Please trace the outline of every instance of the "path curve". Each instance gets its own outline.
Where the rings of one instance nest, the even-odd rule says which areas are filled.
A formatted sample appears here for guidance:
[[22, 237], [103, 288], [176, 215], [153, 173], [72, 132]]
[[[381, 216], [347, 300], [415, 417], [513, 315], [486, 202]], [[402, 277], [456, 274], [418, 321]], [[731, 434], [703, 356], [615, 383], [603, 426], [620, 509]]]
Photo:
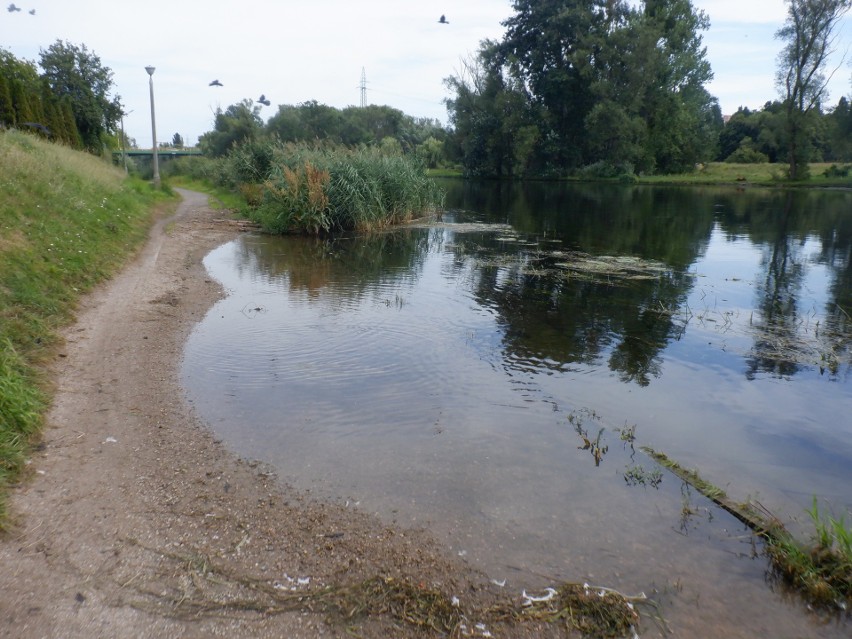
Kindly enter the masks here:
[[[214, 604], [207, 613], [194, 616], [179, 613], [189, 601], [220, 602], [250, 595], [245, 585], [255, 578], [274, 585], [299, 576], [319, 585], [381, 574], [412, 578], [453, 589], [465, 567], [447, 558], [424, 532], [394, 530], [361, 513], [313, 500], [277, 483], [273, 474], [257, 464], [241, 461], [225, 450], [196, 418], [179, 385], [179, 363], [184, 343], [193, 327], [222, 293], [204, 270], [201, 260], [210, 249], [235, 237], [238, 232], [222, 213], [209, 209], [204, 194], [179, 189], [183, 199], [174, 216], [156, 222], [142, 251], [120, 274], [83, 300], [76, 323], [65, 332], [66, 344], [54, 366], [57, 391], [40, 448], [30, 460], [31, 473], [12, 494], [13, 529], [0, 540], [0, 635], [23, 639], [47, 637], [207, 637], [211, 636], [346, 637], [343, 627], [326, 625], [321, 616], [299, 613], [271, 615], [242, 610], [223, 616]], [[382, 636], [381, 622], [365, 622], [363, 636]], [[220, 571], [218, 581], [210, 578], [213, 565]]]

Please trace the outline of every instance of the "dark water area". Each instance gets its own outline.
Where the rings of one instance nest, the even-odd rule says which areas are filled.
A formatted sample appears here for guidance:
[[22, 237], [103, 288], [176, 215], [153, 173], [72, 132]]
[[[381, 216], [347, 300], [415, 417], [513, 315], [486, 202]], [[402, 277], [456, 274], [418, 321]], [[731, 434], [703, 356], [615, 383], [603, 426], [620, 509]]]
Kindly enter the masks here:
[[[639, 447], [656, 448], [721, 487], [735, 500], [755, 499], [807, 538], [813, 531], [805, 512], [816, 495], [822, 510], [839, 518], [852, 507], [852, 192], [582, 185], [476, 183], [447, 180], [444, 218], [373, 236], [317, 240], [246, 235], [211, 252], [204, 264], [229, 292], [194, 331], [186, 347], [183, 370], [186, 391], [201, 415], [236, 453], [274, 465], [282, 481], [406, 525], [425, 527], [512, 593], [570, 580], [649, 594], [659, 601], [676, 637], [846, 637], [849, 621], [820, 622], [773, 582], [759, 547], [740, 523], [652, 461]], [[652, 623], [641, 636], [661, 635]]]

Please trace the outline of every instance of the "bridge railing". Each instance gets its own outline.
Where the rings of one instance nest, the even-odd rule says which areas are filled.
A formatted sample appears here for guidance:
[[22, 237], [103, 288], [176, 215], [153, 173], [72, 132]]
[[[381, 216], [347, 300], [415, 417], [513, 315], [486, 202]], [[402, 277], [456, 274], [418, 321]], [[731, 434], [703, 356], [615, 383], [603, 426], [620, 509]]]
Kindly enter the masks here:
[[[200, 149], [189, 148], [185, 149], [168, 148], [157, 150], [158, 156], [165, 156], [174, 157], [183, 156], [204, 155]], [[153, 155], [153, 149], [128, 149], [124, 151], [118, 150], [112, 152], [113, 156], [120, 156], [126, 155], [131, 157], [138, 156], [147, 157]]]

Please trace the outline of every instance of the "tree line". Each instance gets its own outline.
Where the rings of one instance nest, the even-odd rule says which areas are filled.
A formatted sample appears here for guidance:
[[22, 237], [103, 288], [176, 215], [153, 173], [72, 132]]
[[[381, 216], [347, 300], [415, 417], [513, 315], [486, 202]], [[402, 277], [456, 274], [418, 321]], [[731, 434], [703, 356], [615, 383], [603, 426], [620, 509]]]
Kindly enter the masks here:
[[111, 70], [102, 64], [100, 58], [84, 46], [78, 46], [58, 40], [40, 53], [39, 67], [32, 61], [19, 59], [5, 49], [0, 48], [0, 126], [27, 129], [75, 148], [101, 153], [104, 145], [115, 147], [122, 110], [119, 96], [110, 97], [113, 86]]
[[[787, 117], [784, 103], [776, 100], [765, 104], [762, 109], [752, 110], [741, 106], [730, 118], [720, 133], [716, 160], [741, 163], [785, 162], [789, 155], [789, 150], [786, 122]], [[806, 134], [803, 138], [807, 146], [807, 161], [852, 162], [852, 108], [847, 97], [841, 97], [836, 106], [825, 112], [820, 108], [813, 109], [808, 116]]]
[[389, 107], [336, 109], [316, 102], [282, 106], [265, 124], [260, 117], [260, 106], [248, 100], [216, 113], [214, 130], [202, 136], [201, 144], [210, 155], [222, 155], [237, 142], [267, 135], [286, 141], [322, 140], [348, 146], [377, 145], [423, 156], [430, 167], [442, 164], [461, 167], [465, 176], [503, 178], [558, 177], [572, 174], [596, 178], [691, 172], [699, 164], [712, 161], [788, 163], [790, 179], [806, 178], [808, 161], [852, 161], [852, 114], [845, 96], [834, 109], [825, 109], [825, 62], [834, 45], [833, 31], [852, 0], [787, 0], [788, 16], [777, 35], [783, 46], [778, 58], [777, 85], [781, 99], [769, 102], [759, 112], [741, 108], [725, 123], [717, 100], [705, 88], [713, 76], [700, 33], [709, 28], [709, 18], [688, 0], [515, 0], [502, 41], [485, 40], [475, 55], [462, 61], [460, 70], [444, 80], [451, 96], [446, 100], [450, 126], [444, 129], [435, 121], [413, 119]]
[[[461, 68], [446, 80], [449, 127], [429, 118], [414, 118], [388, 106], [334, 108], [314, 101], [282, 106], [264, 122], [261, 105], [247, 99], [215, 113], [213, 129], [202, 135], [198, 143], [208, 156], [224, 156], [238, 144], [268, 140], [333, 144], [349, 147], [378, 146], [389, 152], [418, 155], [428, 167], [459, 166], [468, 177], [521, 178], [566, 176], [611, 177], [688, 172], [707, 161], [786, 162], [790, 179], [806, 178], [808, 161], [852, 161], [852, 112], [845, 96], [834, 108], [825, 108], [826, 61], [835, 44], [835, 29], [852, 0], [787, 0], [787, 19], [776, 35], [781, 42], [776, 81], [780, 99], [768, 102], [759, 112], [741, 108], [725, 123], [717, 100], [705, 88], [713, 76], [700, 33], [709, 28], [708, 16], [685, 0], [514, 0], [503, 39], [482, 41], [478, 53], [462, 61]], [[74, 147], [100, 152], [105, 143], [116, 148], [121, 109], [118, 97], [110, 97], [113, 73], [87, 48], [58, 41], [41, 52], [40, 74], [33, 62], [22, 61], [0, 48], [0, 125], [32, 127]], [[183, 145], [177, 133], [171, 145]]]
[[224, 110], [218, 109], [215, 114], [213, 130], [201, 135], [199, 145], [205, 154], [214, 157], [226, 155], [236, 144], [275, 140], [281, 142], [303, 142], [345, 146], [351, 148], [366, 146], [377, 146], [392, 154], [416, 154], [432, 169], [444, 160], [444, 143], [450, 134], [437, 120], [426, 118], [415, 118], [389, 106], [348, 107], [340, 109], [313, 101], [309, 101], [297, 105], [281, 104], [276, 112], [265, 123], [260, 114], [262, 106], [247, 99]]
[[768, 104], [756, 119], [750, 111], [740, 110], [726, 127], [718, 102], [704, 87], [713, 77], [700, 33], [710, 27], [708, 17], [688, 0], [514, 0], [515, 14], [503, 23], [507, 30], [501, 41], [484, 41], [475, 57], [462, 62], [462, 69], [445, 81], [453, 96], [447, 101], [454, 143], [466, 174], [494, 177], [565, 175], [566, 171], [598, 176], [690, 172], [697, 163], [724, 159], [785, 161], [792, 179], [806, 177], [807, 162], [824, 159], [849, 160], [849, 104], [844, 98], [828, 115], [823, 110], [826, 81], [825, 65], [835, 43], [835, 27], [851, 4], [850, 0], [787, 0], [788, 17], [775, 36], [784, 44], [778, 59], [777, 83], [782, 100]]

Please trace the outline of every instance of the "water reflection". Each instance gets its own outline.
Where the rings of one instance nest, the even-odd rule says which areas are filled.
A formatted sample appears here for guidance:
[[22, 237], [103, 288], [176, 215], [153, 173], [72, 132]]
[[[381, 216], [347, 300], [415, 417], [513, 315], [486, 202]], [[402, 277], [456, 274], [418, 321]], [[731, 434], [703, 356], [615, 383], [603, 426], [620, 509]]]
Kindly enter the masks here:
[[[743, 190], [715, 188], [607, 188], [592, 185], [570, 186], [504, 184], [492, 189], [488, 184], [446, 181], [448, 200], [485, 214], [485, 219], [504, 222], [537, 238], [558, 238], [566, 244], [599, 254], [639, 256], [669, 264], [673, 269], [658, 280], [616, 291], [611, 281], [569, 287], [531, 274], [509, 278], [511, 290], [503, 291], [494, 284], [501, 274], [483, 274], [481, 293], [484, 301], [495, 290], [508, 325], [507, 338], [511, 351], [558, 362], [592, 362], [603, 352], [609, 352], [609, 367], [623, 379], [645, 385], [660, 373], [659, 352], [683, 334], [684, 322], [707, 308], [700, 304], [687, 306], [693, 282], [690, 271], [703, 257], [715, 229], [730, 243], [749, 241], [760, 253], [759, 270], [731, 281], [755, 283], [755, 300], [726, 309], [713, 308], [720, 316], [712, 320], [727, 334], [744, 333], [751, 338], [746, 375], [750, 380], [762, 372], [786, 377], [814, 366], [834, 377], [849, 367], [852, 329], [852, 222], [850, 193], [805, 191]], [[747, 316], [732, 317], [747, 304], [753, 305]], [[540, 343], [558, 347], [561, 352], [544, 353]], [[525, 330], [529, 322], [544, 319], [544, 323]], [[530, 306], [517, 308], [521, 298]]]
[[[183, 370], [190, 396], [214, 429], [241, 454], [274, 463], [287, 482], [360, 502], [364, 508], [412, 525], [427, 525], [495, 577], [534, 580], [536, 575], [597, 580], [638, 590], [680, 579], [689, 597], [701, 598], [703, 608], [679, 619], [685, 636], [690, 614], [702, 618], [690, 636], [714, 636], [702, 631], [723, 617], [752, 630], [756, 623], [810, 637], [808, 624], [776, 600], [767, 601], [762, 562], [734, 562], [752, 551], [732, 521], [680, 486], [633, 446], [636, 440], [664, 451], [740, 500], [755, 494], [780, 516], [798, 516], [817, 493], [837, 515], [852, 506], [852, 425], [843, 417], [849, 413], [851, 196], [847, 193], [464, 183], [449, 181], [444, 220], [371, 236], [313, 240], [246, 236], [213, 252], [205, 263], [230, 292], [192, 335]], [[738, 604], [725, 603], [733, 590]]]

